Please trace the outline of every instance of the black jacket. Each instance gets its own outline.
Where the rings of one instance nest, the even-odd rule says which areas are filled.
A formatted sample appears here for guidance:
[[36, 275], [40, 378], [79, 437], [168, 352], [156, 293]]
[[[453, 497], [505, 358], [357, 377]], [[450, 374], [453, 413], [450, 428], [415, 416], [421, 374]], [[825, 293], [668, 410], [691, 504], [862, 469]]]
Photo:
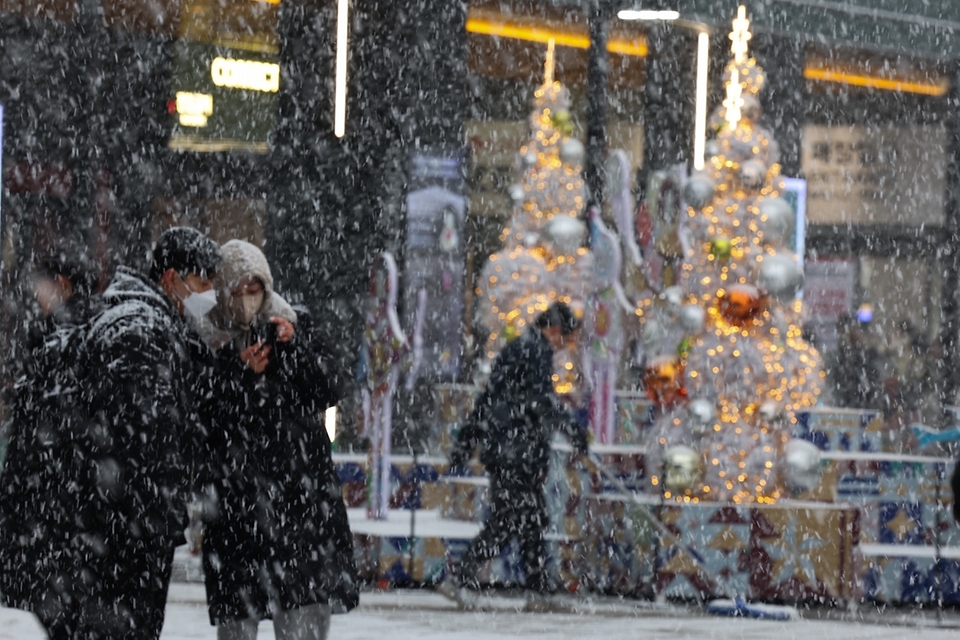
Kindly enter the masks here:
[[140, 274], [121, 267], [103, 297], [104, 309], [91, 320], [85, 346], [86, 366], [90, 372], [89, 427], [85, 434], [90, 474], [84, 487], [90, 494], [85, 516], [86, 534], [122, 546], [124, 538], [176, 543], [182, 542], [185, 523], [185, 504], [189, 488], [189, 453], [196, 440], [197, 423], [192, 401], [197, 379], [187, 346], [188, 341], [196, 340], [194, 329], [178, 314], [170, 301], [156, 285]]
[[580, 452], [587, 450], [586, 433], [560, 404], [553, 390], [553, 350], [538, 329], [533, 328], [506, 346], [495, 361], [488, 382], [468, 420], [461, 429], [451, 457], [451, 466], [463, 466], [478, 444], [481, 448], [480, 460], [491, 473], [515, 478], [521, 482], [531, 482], [542, 475], [548, 465], [550, 442], [554, 431], [564, 432]]
[[17, 338], [14, 383], [6, 392], [7, 416], [4, 427], [7, 444], [6, 457], [0, 479], [0, 591], [7, 606], [33, 610], [42, 602], [70, 596], [70, 577], [77, 574], [78, 559], [75, 555], [79, 508], [84, 503], [75, 488], [82, 466], [81, 436], [86, 423], [82, 403], [86, 380], [80, 363], [85, 324], [96, 307], [96, 301], [75, 296], [51, 317], [35, 317]]
[[350, 610], [358, 604], [358, 580], [353, 553], [353, 543], [339, 481], [333, 462], [330, 442], [322, 422], [323, 412], [340, 397], [326, 368], [330, 360], [316, 339], [306, 312], [300, 311], [294, 340], [275, 345], [270, 364], [264, 375], [256, 375], [240, 364], [238, 352], [230, 345], [216, 355], [217, 373], [215, 384], [220, 399], [203, 405], [209, 432], [207, 476], [214, 497], [206, 510], [204, 541], [204, 565], [211, 622], [217, 624], [236, 619], [269, 617], [272, 613], [317, 603], [330, 603], [336, 611]]

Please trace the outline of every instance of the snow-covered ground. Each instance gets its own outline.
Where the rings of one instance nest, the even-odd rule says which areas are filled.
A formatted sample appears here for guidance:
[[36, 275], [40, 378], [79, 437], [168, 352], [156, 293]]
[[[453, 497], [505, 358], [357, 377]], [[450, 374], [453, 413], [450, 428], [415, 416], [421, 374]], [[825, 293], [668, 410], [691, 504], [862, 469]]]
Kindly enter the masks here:
[[[540, 639], [610, 640], [614, 638], [675, 639], [704, 639], [785, 640], [815, 638], [819, 640], [890, 640], [923, 636], [925, 640], [951, 639], [960, 636], [960, 622], [954, 615], [938, 628], [931, 613], [902, 612], [890, 616], [891, 625], [834, 620], [822, 621], [806, 619], [787, 622], [777, 622], [706, 617], [691, 609], [634, 604], [599, 604], [585, 607], [581, 614], [530, 613], [513, 610], [516, 600], [497, 599], [499, 610], [483, 612], [460, 612], [438, 595], [427, 592], [363, 593], [361, 608], [349, 614], [333, 617], [330, 640], [367, 640], [384, 636], [394, 640], [488, 640], [509, 638]], [[162, 640], [213, 640], [216, 635], [207, 618], [202, 584], [174, 583], [171, 588]], [[30, 614], [8, 609], [0, 609], [0, 640], [42, 640], [43, 634]], [[260, 640], [274, 640], [272, 626], [267, 621], [261, 625]]]

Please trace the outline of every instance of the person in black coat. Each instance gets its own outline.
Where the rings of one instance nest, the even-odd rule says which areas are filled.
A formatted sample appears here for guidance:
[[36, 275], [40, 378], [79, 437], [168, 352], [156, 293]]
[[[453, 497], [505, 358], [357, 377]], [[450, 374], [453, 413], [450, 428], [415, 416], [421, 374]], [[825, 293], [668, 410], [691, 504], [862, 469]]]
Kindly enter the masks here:
[[68, 437], [58, 437], [57, 431], [63, 426], [64, 403], [44, 396], [61, 387], [77, 383], [65, 360], [75, 356], [70, 338], [96, 312], [97, 300], [93, 295], [93, 273], [81, 255], [64, 250], [39, 261], [30, 277], [35, 303], [26, 315], [12, 345], [13, 385], [5, 391], [7, 417], [4, 427], [6, 449], [3, 472], [0, 476], [0, 589], [4, 604], [34, 612], [51, 637], [70, 637], [61, 627], [65, 621], [61, 613], [70, 598], [61, 585], [63, 538], [55, 539], [72, 509], [74, 498], [70, 493], [69, 474], [74, 442]]
[[534, 326], [521, 337], [507, 345], [495, 361], [489, 380], [469, 419], [461, 429], [450, 459], [451, 470], [462, 468], [478, 444], [481, 449], [480, 459], [491, 478], [491, 509], [482, 530], [439, 588], [444, 595], [458, 599], [466, 596], [461, 586], [471, 583], [476, 587], [476, 575], [482, 563], [492, 558], [513, 538], [519, 538], [528, 591], [543, 594], [555, 591], [545, 569], [546, 554], [543, 533], [547, 518], [542, 488], [549, 460], [550, 441], [555, 430], [565, 432], [580, 453], [588, 451], [586, 433], [560, 404], [553, 390], [553, 358], [555, 351], [576, 340], [579, 323], [567, 305], [556, 303], [537, 318]]
[[306, 310], [295, 310], [273, 291], [273, 281], [266, 259], [256, 246], [234, 239], [221, 247], [224, 259], [218, 280], [221, 302], [203, 333], [204, 341], [216, 352], [215, 401], [204, 405], [215, 410], [207, 414], [208, 449], [205, 473], [208, 486], [203, 539], [203, 562], [209, 613], [220, 640], [256, 639], [260, 619], [273, 618], [277, 638], [326, 638], [330, 613], [347, 611], [358, 605], [358, 580], [353, 554], [353, 544], [330, 443], [320, 417], [339, 397], [329, 370], [330, 359], [318, 341]]
[[57, 328], [82, 324], [97, 311], [98, 298], [94, 296], [96, 281], [95, 272], [84, 254], [64, 249], [39, 260], [30, 278], [31, 287], [36, 306], [27, 321], [25, 342], [28, 349], [40, 347], [47, 336], [53, 333]]
[[72, 455], [62, 465], [69, 500], [62, 505], [63, 513], [47, 522], [49, 529], [35, 532], [47, 540], [59, 562], [50, 587], [60, 595], [53, 602], [41, 601], [38, 616], [51, 622], [50, 637], [132, 639], [158, 638], [161, 631], [175, 545], [184, 542], [185, 502], [188, 485], [189, 450], [196, 439], [192, 392], [196, 384], [185, 341], [195, 332], [185, 315], [198, 320], [216, 304], [211, 279], [219, 264], [219, 247], [202, 234], [189, 228], [172, 228], [163, 233], [156, 244], [149, 276], [121, 267], [102, 297], [103, 309], [87, 322], [70, 360], [81, 396], [55, 435], [69, 442]]

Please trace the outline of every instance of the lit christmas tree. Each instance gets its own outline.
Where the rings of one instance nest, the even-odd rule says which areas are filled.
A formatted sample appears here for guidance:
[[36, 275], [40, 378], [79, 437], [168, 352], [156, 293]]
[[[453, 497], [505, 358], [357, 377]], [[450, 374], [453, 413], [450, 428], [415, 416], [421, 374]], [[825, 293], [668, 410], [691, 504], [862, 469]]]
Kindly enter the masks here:
[[645, 336], [662, 338], [660, 353], [651, 354], [646, 379], [648, 391], [658, 406], [659, 415], [648, 440], [648, 478], [666, 497], [688, 500], [772, 501], [784, 494], [785, 487], [805, 485], [816, 464], [802, 443], [789, 442], [791, 413], [816, 404], [824, 375], [818, 353], [801, 338], [798, 292], [802, 284], [802, 272], [795, 253], [788, 244], [794, 225], [793, 207], [780, 196], [784, 189], [776, 144], [760, 123], [759, 93], [765, 76], [754, 58], [748, 58], [749, 22], [741, 6], [731, 34], [733, 58], [725, 69], [727, 97], [713, 119], [716, 138], [710, 143], [705, 169], [692, 175], [682, 189], [687, 210], [681, 237], [685, 257], [675, 285], [640, 307]]
[[[482, 271], [477, 288], [480, 324], [489, 332], [478, 377], [484, 378], [500, 350], [530, 327], [535, 318], [556, 301], [567, 302], [577, 314], [582, 313], [591, 266], [590, 254], [583, 246], [587, 228], [581, 218], [585, 203], [584, 183], [581, 176], [584, 145], [572, 136], [574, 129], [570, 114], [569, 91], [553, 78], [553, 41], [548, 48], [544, 84], [535, 92], [530, 141], [519, 150], [521, 181], [511, 191], [515, 205], [509, 224], [502, 232], [503, 249], [492, 255]], [[562, 395], [578, 395], [578, 355], [572, 348], [557, 354], [555, 361], [555, 388]]]

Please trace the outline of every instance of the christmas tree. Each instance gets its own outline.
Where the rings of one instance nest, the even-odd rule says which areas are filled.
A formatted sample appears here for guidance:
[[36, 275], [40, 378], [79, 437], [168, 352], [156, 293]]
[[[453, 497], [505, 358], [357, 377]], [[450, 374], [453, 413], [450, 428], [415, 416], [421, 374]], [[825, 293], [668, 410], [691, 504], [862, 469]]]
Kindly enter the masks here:
[[[585, 204], [584, 182], [581, 176], [585, 146], [573, 137], [574, 127], [570, 113], [570, 95], [560, 82], [553, 80], [553, 42], [548, 47], [545, 81], [534, 93], [534, 109], [530, 119], [531, 139], [519, 150], [520, 183], [510, 190], [515, 205], [509, 222], [500, 235], [504, 248], [491, 256], [482, 271], [477, 289], [480, 324], [488, 331], [483, 359], [478, 368], [478, 379], [483, 380], [500, 349], [531, 326], [536, 317], [557, 301], [567, 302], [577, 314], [582, 312], [591, 265], [589, 251], [583, 247], [587, 228], [581, 218]], [[572, 348], [556, 354], [554, 379], [556, 391], [565, 396], [578, 395], [578, 356]]]
[[687, 500], [774, 501], [813, 470], [810, 456], [787, 455], [796, 444], [789, 441], [791, 413], [816, 404], [824, 375], [818, 353], [802, 339], [800, 331], [802, 271], [791, 245], [795, 212], [785, 199], [776, 143], [761, 124], [759, 95], [765, 76], [754, 58], [748, 57], [749, 23], [741, 6], [731, 34], [733, 57], [725, 69], [726, 98], [711, 120], [716, 137], [709, 143], [705, 169], [694, 173], [682, 188], [687, 208], [679, 239], [685, 256], [674, 284], [640, 307], [645, 336], [661, 338], [659, 353], [650, 354], [646, 378], [648, 392], [657, 404], [658, 417], [648, 440], [648, 478], [666, 497]]

